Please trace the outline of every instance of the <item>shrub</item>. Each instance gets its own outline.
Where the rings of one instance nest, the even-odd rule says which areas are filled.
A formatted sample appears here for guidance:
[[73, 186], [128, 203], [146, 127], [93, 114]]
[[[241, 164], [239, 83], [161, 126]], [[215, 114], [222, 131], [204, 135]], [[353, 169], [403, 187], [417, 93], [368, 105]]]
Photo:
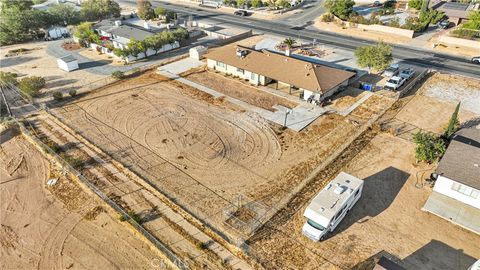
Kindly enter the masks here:
[[17, 85], [18, 83], [17, 78], [17, 74], [15, 73], [10, 72], [6, 72], [0, 71], [0, 83], [3, 84], [10, 84]]
[[116, 71], [112, 73], [112, 77], [114, 77], [116, 79], [123, 79], [125, 77], [124, 72], [120, 71]]
[[415, 156], [418, 161], [423, 161], [431, 163], [438, 161], [445, 152], [446, 147], [444, 141], [439, 137], [438, 137], [432, 133], [424, 132], [418, 131], [420, 132], [415, 133], [413, 137], [415, 144], [416, 142]]
[[202, 242], [197, 242], [196, 247], [198, 250], [205, 250], [207, 247], [206, 243]]
[[326, 13], [322, 16], [321, 20], [324, 22], [332, 22], [334, 19], [334, 15], [331, 13]]
[[52, 95], [55, 101], [56, 100], [61, 100], [63, 97], [63, 93], [59, 91], [54, 91], [52, 94]]
[[76, 96], [77, 92], [75, 89], [70, 89], [69, 92], [68, 92], [71, 97], [72, 97]]
[[35, 97], [39, 95], [39, 90], [43, 88], [44, 87], [46, 83], [44, 78], [36, 76], [30, 76], [32, 77], [27, 77], [20, 80], [19, 85], [20, 90], [26, 95], [30, 96], [31, 97]]
[[473, 30], [469, 29], [465, 29], [461, 28], [462, 29], [457, 29], [450, 32], [450, 35], [455, 37], [467, 39], [474, 39], [480, 37], [480, 32]]

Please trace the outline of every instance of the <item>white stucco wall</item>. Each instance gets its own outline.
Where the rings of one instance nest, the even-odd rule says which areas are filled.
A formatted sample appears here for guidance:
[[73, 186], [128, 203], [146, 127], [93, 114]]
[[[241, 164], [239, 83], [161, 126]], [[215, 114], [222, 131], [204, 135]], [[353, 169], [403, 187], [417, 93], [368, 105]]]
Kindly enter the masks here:
[[[457, 182], [455, 182], [450, 179], [443, 176], [439, 176], [437, 180], [433, 189], [435, 191], [442, 194], [457, 200], [474, 207], [478, 209], [480, 209], [480, 196], [479, 194], [476, 199], [470, 196], [465, 195], [457, 191], [452, 189], [452, 185]], [[480, 190], [474, 189], [475, 190], [480, 193]]]
[[237, 68], [236, 67], [224, 64], [225, 65], [224, 67], [217, 65], [217, 61], [209, 59], [207, 59], [207, 67], [211, 69], [214, 69], [218, 71], [238, 77], [242, 79], [247, 79], [251, 84], [258, 85], [260, 84], [263, 85], [265, 84], [265, 77], [254, 73], [256, 75], [252, 77], [252, 72], [245, 70], [243, 72]]
[[63, 61], [59, 59], [57, 59], [57, 63], [59, 68], [65, 71], [69, 72], [75, 70], [79, 68], [78, 61], [66, 62]]

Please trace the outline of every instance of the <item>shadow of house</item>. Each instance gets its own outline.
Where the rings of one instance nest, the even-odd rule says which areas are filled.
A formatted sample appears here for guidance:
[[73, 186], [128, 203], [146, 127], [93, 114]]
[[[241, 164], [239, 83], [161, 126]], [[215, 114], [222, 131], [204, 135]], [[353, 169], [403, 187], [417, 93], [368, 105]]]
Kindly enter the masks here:
[[40, 58], [41, 57], [25, 56], [19, 56], [15, 57], [11, 57], [5, 58], [7, 57], [2, 57], [2, 59], [0, 62], [0, 67], [4, 68], [17, 65], [20, 65]]
[[393, 167], [388, 167], [383, 170], [372, 175], [364, 179], [364, 185], [361, 198], [340, 223], [333, 233], [327, 236], [327, 238], [333, 237], [347, 229], [355, 223], [360, 222], [360, 223], [364, 222], [370, 218], [378, 215], [388, 208], [392, 203], [411, 174], [408, 173]]
[[462, 249], [456, 249], [442, 242], [435, 240], [431, 240], [430, 242], [403, 259], [400, 259], [384, 250], [383, 250], [352, 267], [351, 270], [373, 270], [382, 257], [386, 258], [390, 261], [397, 265], [397, 268], [393, 267], [389, 268], [387, 267], [381, 269], [395, 270], [396, 269], [420, 269], [424, 270], [457, 269], [468, 269], [476, 260], [476, 259], [464, 253]]
[[49, 81], [46, 83], [46, 87], [50, 89], [50, 88], [54, 88], [63, 86], [75, 83], [78, 80], [74, 79], [62, 79], [60, 80]]
[[111, 64], [114, 61], [101, 60], [103, 61], [91, 61], [87, 62], [79, 63], [79, 70], [84, 69], [88, 69], [90, 68], [102, 66]]
[[402, 264], [406, 266], [409, 269], [423, 269], [427, 270], [446, 269], [468, 269], [476, 260], [476, 259], [464, 253], [462, 249], [456, 249], [442, 242], [436, 240], [432, 240], [427, 244], [402, 260]]

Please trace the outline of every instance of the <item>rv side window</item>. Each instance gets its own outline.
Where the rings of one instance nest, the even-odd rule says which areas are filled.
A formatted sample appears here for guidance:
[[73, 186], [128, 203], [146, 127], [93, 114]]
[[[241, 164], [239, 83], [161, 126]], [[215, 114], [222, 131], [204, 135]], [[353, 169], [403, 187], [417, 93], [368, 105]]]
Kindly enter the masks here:
[[360, 189], [359, 189], [355, 192], [354, 197], [356, 197], [359, 193]]
[[338, 213], [337, 214], [334, 218], [334, 220], [337, 220], [342, 214], [343, 212], [343, 208], [342, 211], [341, 211]]

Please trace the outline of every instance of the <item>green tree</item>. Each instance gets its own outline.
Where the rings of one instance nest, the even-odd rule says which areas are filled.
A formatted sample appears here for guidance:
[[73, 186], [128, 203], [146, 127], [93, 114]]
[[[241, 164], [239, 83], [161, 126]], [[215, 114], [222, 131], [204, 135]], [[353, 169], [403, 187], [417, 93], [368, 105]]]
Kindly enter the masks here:
[[179, 27], [181, 28], [178, 28], [173, 31], [172, 32], [173, 37], [175, 41], [180, 41], [186, 39], [188, 39], [189, 35], [188, 31], [186, 29]]
[[16, 6], [12, 6], [7, 9], [2, 9], [1, 13], [0, 28], [0, 45], [8, 45], [28, 41], [32, 39], [40, 37], [43, 33], [42, 29], [49, 26], [50, 20], [47, 13], [44, 11], [28, 9], [23, 10]]
[[237, 7], [242, 7], [246, 4], [246, 0], [236, 0], [236, 3]]
[[32, 77], [27, 77], [20, 80], [19, 84], [19, 88], [21, 92], [31, 97], [35, 97], [39, 95], [39, 90], [43, 88], [44, 87], [46, 83], [44, 78], [36, 76], [30, 76]]
[[127, 59], [129, 56], [131, 54], [129, 49], [123, 49], [123, 50], [119, 48], [115, 48], [113, 51], [114, 54], [119, 57], [123, 60], [125, 64], [127, 63]]
[[278, 0], [275, 2], [275, 6], [279, 8], [289, 8], [291, 5], [289, 1], [285, 0]]
[[422, 0], [409, 0], [408, 3], [408, 7], [418, 10], [422, 7]]
[[141, 43], [137, 40], [135, 38], [131, 38], [127, 45], [129, 51], [132, 56], [137, 57], [141, 53], [143, 49]]
[[476, 10], [478, 11], [471, 11], [469, 14], [468, 21], [463, 24], [462, 27], [462, 28], [475, 30], [480, 30], [480, 10]]
[[32, 5], [34, 4], [33, 1], [29, 0], [2, 0], [0, 1], [0, 5], [1, 11], [3, 11], [12, 8], [16, 8], [20, 10], [30, 10]]
[[456, 107], [454, 112], [451, 117], [445, 130], [443, 134], [443, 136], [446, 140], [450, 140], [453, 135], [459, 128], [459, 124], [458, 115], [460, 107], [460, 102], [459, 102]]
[[167, 10], [165, 8], [158, 6], [160, 7], [155, 8], [155, 14], [158, 16], [165, 16], [167, 14]]
[[137, 3], [138, 15], [141, 19], [145, 20], [149, 20], [155, 18], [155, 12], [153, 8], [152, 9], [152, 4], [147, 0], [137, 0]]
[[60, 4], [52, 7], [48, 9], [48, 12], [51, 16], [53, 21], [57, 23], [54, 24], [70, 25], [77, 24], [81, 21], [80, 12], [79, 12], [72, 6], [70, 5]]
[[82, 16], [85, 20], [92, 21], [103, 19], [111, 17], [119, 17], [121, 9], [118, 3], [113, 0], [85, 0], [82, 4], [81, 10], [80, 12]]
[[251, 3], [251, 4], [253, 8], [257, 8], [262, 7], [263, 3], [261, 0], [252, 0]]
[[331, 13], [332, 13], [341, 19], [344, 20], [348, 19], [348, 18], [353, 12], [353, 7], [356, 3], [352, 0], [326, 0], [324, 4], [326, 8], [328, 8]]
[[369, 46], [358, 47], [355, 52], [355, 56], [357, 57], [357, 62], [360, 67], [368, 67], [369, 70], [373, 69], [379, 71], [384, 69], [388, 67], [392, 63], [393, 59], [392, 52], [392, 47], [389, 45], [381, 42], [375, 45]]
[[414, 141], [416, 145], [415, 152], [415, 156], [418, 161], [423, 161], [431, 163], [438, 161], [445, 152], [446, 148], [444, 141], [442, 139], [431, 133], [418, 131], [420, 132], [415, 133], [413, 137]]
[[291, 38], [287, 38], [281, 43], [285, 45], [290, 49], [297, 43], [296, 40], [295, 40]]

